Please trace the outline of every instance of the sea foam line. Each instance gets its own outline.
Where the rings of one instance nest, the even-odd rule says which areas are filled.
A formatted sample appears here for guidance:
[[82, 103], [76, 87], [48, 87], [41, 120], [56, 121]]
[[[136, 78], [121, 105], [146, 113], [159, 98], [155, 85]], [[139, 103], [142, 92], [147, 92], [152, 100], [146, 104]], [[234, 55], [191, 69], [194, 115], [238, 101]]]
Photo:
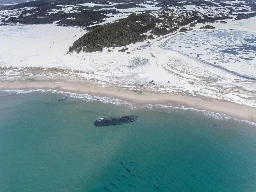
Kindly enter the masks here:
[[28, 94], [34, 92], [41, 92], [45, 93], [49, 92], [50, 93], [59, 94], [70, 97], [71, 98], [81, 99], [85, 101], [99, 101], [106, 104], [122, 105], [126, 105], [126, 106], [131, 108], [132, 110], [135, 106], [131, 103], [126, 101], [111, 97], [101, 96], [96, 96], [88, 94], [82, 94], [69, 92], [57, 90], [51, 89], [42, 89], [26, 90], [19, 89], [15, 90], [0, 90], [3, 92], [11, 93], [8, 95], [3, 95], [5, 96], [9, 96], [21, 94]]
[[16, 90], [1, 90], [1, 92], [4, 92], [11, 93], [11, 95], [4, 95], [7, 96], [22, 94], [28, 94], [34, 92], [42, 92], [46, 93], [46, 92], [59, 94], [73, 98], [77, 99], [81, 99], [88, 102], [89, 101], [97, 101], [101, 102], [105, 104], [110, 104], [122, 106], [125, 106], [132, 110], [141, 109], [174, 109], [181, 110], [198, 112], [208, 117], [210, 117], [218, 120], [227, 121], [233, 120], [239, 123], [244, 123], [251, 126], [255, 126], [256, 128], [256, 123], [246, 120], [237, 119], [237, 118], [230, 116], [226, 114], [200, 109], [193, 108], [182, 106], [175, 106], [170, 103], [166, 104], [146, 104], [142, 106], [138, 106], [134, 103], [115, 98], [111, 97], [103, 96], [95, 96], [88, 94], [82, 94], [63, 91], [62, 91], [51, 89], [44, 90], [44, 89], [25, 90], [21, 90], [20, 89]]
[[237, 118], [227, 115], [227, 114], [210, 111], [206, 110], [193, 108], [182, 106], [174, 106], [170, 103], [168, 104], [148, 104], [144, 107], [151, 109], [156, 108], [161, 109], [176, 109], [180, 110], [191, 111], [198, 112], [208, 117], [210, 117], [219, 120], [228, 121], [233, 120], [239, 123], [245, 123], [249, 125], [254, 126], [256, 127], [256, 123], [246, 120], [237, 119]]

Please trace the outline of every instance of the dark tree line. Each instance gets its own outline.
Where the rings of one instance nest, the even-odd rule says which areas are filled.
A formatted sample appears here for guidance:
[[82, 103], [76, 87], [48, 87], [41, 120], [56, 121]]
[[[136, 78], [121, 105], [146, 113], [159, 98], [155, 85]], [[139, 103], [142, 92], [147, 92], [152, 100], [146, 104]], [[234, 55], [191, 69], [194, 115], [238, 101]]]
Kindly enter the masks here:
[[103, 25], [97, 27], [93, 29], [89, 32], [84, 35], [76, 41], [74, 43], [72, 47], [70, 47], [69, 51], [75, 51], [79, 52], [82, 51], [90, 52], [95, 51], [101, 51], [105, 47], [118, 47], [145, 40], [147, 36], [143, 34], [152, 29], [155, 28], [158, 19], [157, 19], [148, 13], [144, 13], [142, 14], [132, 14], [126, 18], [122, 19], [117, 22]]

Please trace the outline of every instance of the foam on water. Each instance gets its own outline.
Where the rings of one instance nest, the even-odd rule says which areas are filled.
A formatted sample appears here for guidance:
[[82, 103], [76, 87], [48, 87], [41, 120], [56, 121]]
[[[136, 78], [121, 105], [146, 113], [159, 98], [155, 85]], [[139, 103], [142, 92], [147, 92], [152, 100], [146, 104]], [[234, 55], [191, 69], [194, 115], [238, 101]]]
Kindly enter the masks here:
[[[41, 89], [37, 89], [35, 90], [4, 90], [0, 92], [0, 97], [5, 96], [12, 96], [20, 94], [26, 94], [34, 92], [48, 92], [70, 97], [71, 98], [80, 99], [87, 102], [93, 101], [97, 101], [101, 102], [105, 104], [110, 104], [124, 106], [127, 108], [132, 109], [143, 109], [158, 110], [165, 109], [182, 111], [190, 111], [197, 112], [206, 116], [219, 120], [223, 120], [228, 121], [232, 120], [237, 122], [238, 123], [245, 123], [252, 126], [256, 126], [256, 123], [246, 120], [241, 120], [234, 117], [228, 116], [230, 115], [210, 111], [206, 110], [198, 109], [189, 107], [173, 105], [172, 103], [164, 104], [147, 104], [140, 106], [137, 105], [131, 102], [129, 102], [119, 99], [111, 97], [100, 96], [96, 96], [88, 94], [81, 94], [75, 93], [56, 90], [51, 89], [45, 90]], [[5, 94], [1, 94], [1, 92], [4, 93], [8, 93], [7, 95]], [[164, 112], [168, 112], [168, 110], [167, 111]]]
[[[70, 191], [74, 192], [89, 191], [146, 191], [189, 191], [202, 192], [211, 190], [215, 192], [234, 191], [239, 191], [251, 192], [255, 185], [256, 172], [255, 168], [256, 152], [255, 154], [256, 135], [255, 128], [242, 123], [238, 123], [230, 120], [219, 120], [187, 108], [164, 105], [156, 105], [136, 106], [129, 108], [127, 103], [107, 98], [97, 98], [83, 94], [75, 94], [50, 90], [25, 91], [21, 90], [15, 91], [10, 90], [5, 92], [0, 91], [0, 116], [0, 171], [0, 188], [3, 192], [8, 191], [16, 192], [33, 190], [34, 191]], [[138, 121], [120, 126], [94, 127], [93, 122], [102, 115], [113, 116], [121, 115], [134, 115], [139, 116]], [[58, 102], [58, 98], [64, 98], [68, 95], [68, 99]]]

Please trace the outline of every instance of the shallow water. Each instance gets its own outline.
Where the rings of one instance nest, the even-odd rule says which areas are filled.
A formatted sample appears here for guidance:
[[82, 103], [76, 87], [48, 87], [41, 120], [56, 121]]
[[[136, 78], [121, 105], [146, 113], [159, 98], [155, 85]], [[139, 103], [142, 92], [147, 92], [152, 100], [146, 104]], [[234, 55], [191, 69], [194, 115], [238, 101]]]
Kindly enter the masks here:
[[[68, 98], [61, 102], [57, 101], [64, 96], [56, 93], [48, 93], [34, 92], [25, 94], [13, 95], [9, 93], [0, 92], [0, 192], [43, 191], [84, 191], [198, 191], [214, 191], [218, 192], [225, 191], [256, 191], [256, 127], [230, 120], [219, 120], [205, 116], [198, 112], [173, 109], [152, 110], [139, 108], [132, 109], [126, 105], [105, 104], [98, 101], [88, 101], [72, 98]], [[104, 116], [117, 116], [120, 115], [139, 115], [138, 121], [120, 126], [94, 127], [93, 122], [98, 118]]]

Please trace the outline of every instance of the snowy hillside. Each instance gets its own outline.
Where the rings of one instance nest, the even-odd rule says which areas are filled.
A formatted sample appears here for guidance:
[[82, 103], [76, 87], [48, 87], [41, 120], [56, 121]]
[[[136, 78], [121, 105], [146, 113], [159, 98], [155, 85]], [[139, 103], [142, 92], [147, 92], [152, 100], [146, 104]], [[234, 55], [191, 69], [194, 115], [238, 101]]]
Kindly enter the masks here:
[[34, 24], [48, 24], [55, 23], [59, 25], [78, 26], [88, 27], [93, 24], [98, 24], [105, 21], [114, 20], [118, 18], [123, 18], [134, 12], [153, 11], [157, 10], [161, 7], [171, 7], [177, 9], [194, 11], [200, 14], [202, 18], [214, 21], [216, 19], [225, 19], [229, 18], [236, 19], [242, 19], [256, 16], [256, 3], [254, 0], [234, 1], [226, 0], [228, 1], [212, 0], [188, 1], [182, 1], [174, 0], [170, 1], [162, 0], [135, 0], [131, 1], [125, 0], [124, 1], [110, 0], [106, 1], [102, 0], [93, 1], [94, 3], [90, 0], [58, 0], [54, 1], [48, 0], [42, 1], [33, 1], [4, 7], [0, 9], [0, 23], [5, 24], [11, 23]]
[[[93, 3], [81, 0], [73, 1], [62, 1], [45, 1], [41, 5], [38, 1], [5, 7], [0, 10], [0, 18], [2, 26], [0, 26], [0, 77], [2, 81], [27, 80], [31, 81], [38, 80], [43, 81], [79, 78], [86, 81], [99, 83], [105, 86], [118, 86], [138, 92], [144, 91], [163, 92], [193, 95], [230, 101], [241, 104], [256, 107], [256, 32], [255, 1], [219, 1], [215, 0], [207, 1], [178, 2], [172, 1], [172, 6], [160, 1], [139, 1], [130, 2], [126, 1], [122, 3], [113, 1], [104, 4], [100, 1]], [[154, 27], [158, 27], [160, 31], [169, 30], [166, 34], [155, 35], [151, 38], [132, 43], [126, 45], [103, 47], [102, 51], [88, 52], [68, 52], [70, 46], [79, 38], [98, 27], [128, 17], [132, 12], [145, 13], [145, 9], [151, 15], [157, 18], [157, 22]], [[177, 13], [185, 13], [181, 16], [189, 20], [189, 23], [167, 22], [161, 11], [167, 7]], [[154, 28], [152, 28], [142, 35], [149, 37]], [[200, 29], [206, 25], [211, 25], [213, 29]], [[171, 31], [174, 25], [176, 30]]]

